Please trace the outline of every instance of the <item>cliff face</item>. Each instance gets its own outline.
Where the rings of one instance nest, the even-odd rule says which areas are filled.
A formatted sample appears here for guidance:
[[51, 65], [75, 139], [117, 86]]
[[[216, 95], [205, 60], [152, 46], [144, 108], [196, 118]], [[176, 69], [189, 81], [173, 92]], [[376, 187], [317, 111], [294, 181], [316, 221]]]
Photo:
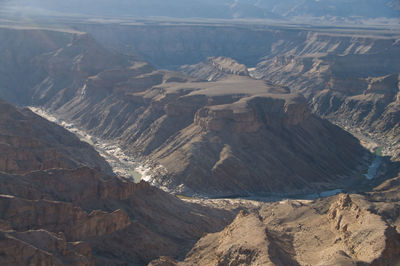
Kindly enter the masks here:
[[86, 165], [110, 173], [111, 169], [104, 159], [88, 144], [80, 141], [76, 136], [60, 127], [36, 115], [27, 109], [17, 108], [1, 100], [0, 101], [0, 171], [11, 173], [24, 173], [36, 170], [41, 170], [55, 168], [75, 168], [79, 166]]
[[[263, 203], [260, 209], [247, 212], [241, 212], [230, 225], [220, 232], [206, 235], [199, 240], [183, 261], [177, 261], [171, 258], [162, 258], [154, 261], [149, 265], [215, 265], [219, 264], [230, 265], [234, 264], [257, 265], [355, 265], [359, 264], [378, 265], [397, 265], [400, 261], [399, 242], [398, 219], [395, 213], [399, 210], [397, 204], [386, 199], [377, 200], [373, 193], [365, 196], [343, 194], [328, 198], [315, 201], [287, 200], [277, 203]], [[393, 193], [381, 186], [380, 195]], [[399, 191], [398, 183], [390, 189]]]
[[[232, 212], [185, 202], [144, 182], [137, 184], [105, 173], [97, 154], [61, 128], [49, 123], [27, 111], [0, 102], [0, 131], [3, 135], [0, 180], [0, 264], [103, 265], [145, 264], [161, 256], [183, 257], [193, 247], [182, 264], [266, 264], [299, 265], [361, 264], [384, 265], [398, 262], [399, 241], [398, 178], [389, 180], [366, 195], [342, 195], [315, 201], [289, 201], [256, 205], [261, 207], [250, 214], [242, 213], [226, 228], [222, 228], [232, 221]], [[154, 70], [149, 64], [114, 55], [98, 45], [88, 35], [46, 34], [50, 38], [68, 37], [48, 42], [55, 46], [20, 55], [29, 61], [27, 70], [33, 78], [27, 79], [26, 87], [21, 87], [28, 97], [20, 101], [40, 105], [96, 135], [120, 141], [124, 148], [162, 165], [166, 171], [154, 177], [153, 183], [181, 193], [217, 196], [274, 193], [307, 193], [345, 186], [352, 181], [358, 166], [369, 163], [368, 156], [357, 140], [339, 128], [312, 114], [307, 104], [309, 94], [304, 90], [306, 98], [270, 83], [223, 70], [223, 75], [213, 82], [200, 82], [179, 73]], [[357, 97], [361, 93], [379, 95], [396, 94], [396, 90], [388, 90], [388, 84], [398, 84], [397, 75], [370, 78], [362, 76], [337, 75], [327, 83], [329, 92], [346, 93], [346, 97]], [[2, 85], [1, 94], [17, 101], [19, 92]], [[164, 257], [153, 263], [172, 265], [180, 262]], [[360, 79], [367, 87], [366, 91], [355, 86], [347, 93], [348, 84], [358, 84]], [[17, 32], [6, 41], [19, 41], [27, 32]], [[46, 41], [41, 32], [30, 31], [38, 42]], [[396, 113], [388, 113], [388, 120], [397, 121]], [[21, 64], [17, 65], [10, 73], [18, 74]], [[286, 43], [290, 50], [294, 43]], [[281, 59], [284, 64], [291, 60]]]
[[0, 102], [1, 117], [0, 128], [2, 145], [7, 148], [1, 149], [2, 162], [13, 162], [0, 170], [0, 247], [2, 254], [0, 262], [5, 265], [19, 265], [32, 263], [37, 265], [114, 265], [130, 263], [142, 265], [161, 255], [182, 256], [187, 250], [203, 233], [221, 229], [233, 217], [230, 212], [203, 207], [193, 204], [185, 203], [143, 181], [137, 184], [121, 178], [107, 174], [109, 167], [90, 146], [83, 143], [64, 129], [37, 116], [28, 110], [15, 107], [5, 102]]
[[95, 265], [93, 257], [91, 253], [92, 251], [89, 245], [83, 242], [67, 242], [61, 233], [59, 235], [42, 230], [21, 232], [0, 232], [1, 237], [0, 244], [0, 248], [3, 252], [3, 256], [1, 256], [0, 261], [3, 265], [8, 265], [12, 264], [17, 265], [25, 265], [29, 263], [36, 265], [77, 265], [81, 266], [88, 265]]
[[[255, 26], [237, 26], [225, 27], [197, 25], [139, 25], [131, 26], [109, 25], [83, 25], [79, 28], [92, 34], [103, 44], [113, 47], [128, 45], [154, 65], [173, 69], [186, 64], [181, 70], [195, 77], [217, 79], [221, 74], [221, 69], [208, 61], [200, 62], [211, 56], [223, 56], [232, 58], [249, 67], [257, 66], [255, 71], [251, 71], [251, 75], [290, 89], [292, 92], [304, 94], [315, 113], [345, 127], [362, 128], [363, 132], [383, 136], [378, 142], [393, 143], [385, 148], [396, 159], [399, 153], [398, 113], [397, 94], [368, 92], [368, 85], [371, 79], [384, 79], [387, 75], [395, 76], [399, 74], [399, 36], [384, 30], [356, 29], [310, 29], [273, 26], [269, 27]], [[211, 68], [219, 74], [210, 75]], [[388, 89], [398, 87], [387, 84]], [[105, 39], [104, 36], [113, 36]], [[327, 110], [327, 105], [332, 107]]]
[[224, 77], [231, 75], [249, 76], [249, 74], [246, 65], [240, 64], [236, 61], [230, 58], [224, 57], [216, 57], [218, 58], [209, 57], [206, 61], [193, 65], [184, 65], [179, 68], [179, 71], [188, 74], [188, 75], [200, 80], [215, 81]]
[[81, 23], [75, 26], [83, 31], [89, 33], [104, 46], [115, 48], [130, 54], [139, 54], [145, 60], [158, 68], [177, 69], [183, 65], [190, 65], [199, 63], [209, 57], [228, 57], [248, 66], [255, 66], [270, 48], [274, 37], [274, 32], [270, 30], [265, 30], [261, 26], [261, 30], [257, 27], [244, 27], [241, 25], [224, 25], [218, 24], [217, 26], [207, 23], [191, 23], [191, 25], [176, 23], [169, 25], [162, 23], [152, 23], [148, 25], [125, 25], [109, 24], [105, 25]]
[[[168, 72], [156, 72], [152, 71], [138, 76], [106, 78], [102, 73], [88, 79], [85, 85], [85, 95], [79, 94], [55, 111], [66, 118], [74, 118], [75, 122], [95, 134], [108, 138], [118, 138], [125, 147], [135, 153], [149, 158], [163, 166], [168, 174], [155, 177], [152, 182], [176, 192], [189, 194], [198, 193], [209, 195], [229, 195], [255, 193], [301, 193], [307, 191], [331, 188], [339, 183], [345, 186], [346, 178], [340, 179], [361, 164], [364, 153], [357, 141], [336, 127], [311, 115], [305, 100], [300, 96], [289, 94], [278, 94], [270, 92], [282, 92], [282, 89], [243, 76], [229, 75], [216, 82], [192, 82], [180, 74]], [[125, 85], [148, 77], [148, 81], [140, 87]], [[289, 157], [294, 164], [288, 169], [283, 162]], [[108, 80], [114, 80], [112, 92]], [[314, 163], [311, 167], [307, 162], [311, 157]], [[320, 156], [328, 151], [329, 156]]]
[[400, 49], [398, 37], [360, 36], [337, 36], [333, 34], [310, 33], [296, 43], [284, 42], [273, 49], [257, 67], [254, 75], [280, 85], [290, 87], [293, 92], [300, 92], [306, 96], [315, 113], [345, 127], [354, 129], [359, 128], [365, 133], [369, 133], [379, 136], [377, 141], [388, 143], [385, 150], [394, 158], [398, 157], [399, 145], [399, 109], [398, 105], [399, 81], [398, 77], [400, 69], [399, 61], [395, 59], [400, 56]]
[[[311, 115], [304, 98], [294, 94], [289, 94], [286, 88], [272, 85], [267, 82], [246, 77], [247, 71], [244, 66], [226, 58], [211, 59], [207, 64], [219, 69], [221, 75], [216, 82], [197, 82], [182, 74], [168, 71], [156, 71], [143, 62], [125, 60], [119, 56], [114, 57], [87, 36], [82, 34], [72, 38], [71, 42], [54, 52], [37, 56], [38, 68], [46, 69], [46, 78], [33, 89], [33, 102], [44, 106], [68, 121], [72, 121], [95, 135], [119, 140], [126, 149], [162, 165], [164, 174], [156, 176], [151, 182], [176, 192], [189, 194], [198, 193], [214, 196], [258, 193], [300, 193], [346, 186], [348, 173], [365, 163], [362, 158], [365, 154], [356, 140], [336, 127]], [[55, 62], [61, 62], [64, 69], [60, 72], [53, 66]], [[291, 163], [290, 168], [285, 164], [288, 159]]]

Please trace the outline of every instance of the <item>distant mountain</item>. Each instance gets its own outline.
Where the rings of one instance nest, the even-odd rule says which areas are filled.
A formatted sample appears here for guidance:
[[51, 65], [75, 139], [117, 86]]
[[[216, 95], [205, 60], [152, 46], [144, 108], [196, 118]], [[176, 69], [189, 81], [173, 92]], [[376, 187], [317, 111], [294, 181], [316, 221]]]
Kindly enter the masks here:
[[189, 1], [183, 0], [170, 0], [166, 1], [158, 0], [118, 0], [114, 1], [102, 0], [86, 0], [80, 1], [76, 0], [66, 1], [54, 0], [16, 0], [14, 1], [0, 1], [18, 6], [38, 8], [67, 13], [75, 13], [105, 16], [114, 16], [127, 15], [144, 17], [155, 16], [160, 16], [182, 18], [190, 18], [194, 17], [203, 18], [216, 18], [220, 19], [245, 18], [282, 19], [297, 17], [317, 17], [352, 18], [356, 17], [365, 19], [385, 17], [388, 18], [400, 18], [399, 1], [395, 0], [283, 0], [217, 0], [213, 1], [207, 0], [202, 1], [198, 0]]
[[400, 13], [396, 10], [393, 9], [394, 4], [398, 6], [399, 1], [379, 0], [279, 0], [281, 1], [273, 0], [262, 1], [258, 0], [237, 0], [240, 2], [244, 2], [262, 8], [269, 10], [274, 13], [286, 17], [302, 16], [306, 17], [310, 16], [315, 17], [331, 16], [336, 17], [360, 17], [367, 18], [388, 17], [392, 18], [395, 17], [399, 17]]

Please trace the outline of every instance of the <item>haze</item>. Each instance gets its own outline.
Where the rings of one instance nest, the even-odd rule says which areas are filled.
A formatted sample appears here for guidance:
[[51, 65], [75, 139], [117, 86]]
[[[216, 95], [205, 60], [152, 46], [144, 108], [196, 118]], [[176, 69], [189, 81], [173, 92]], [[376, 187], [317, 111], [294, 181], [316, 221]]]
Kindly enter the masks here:
[[167, 1], [163, 0], [118, 0], [114, 1], [100, 0], [87, 0], [83, 1], [77, 0], [64, 1], [56, 0], [3, 0], [4, 8], [14, 7], [14, 11], [29, 10], [37, 12], [38, 10], [45, 11], [103, 16], [120, 16], [151, 17], [155, 16], [160, 17], [191, 18], [213, 18], [224, 19], [241, 18], [290, 20], [302, 18], [318, 17], [331, 22], [349, 21], [358, 21], [367, 19], [386, 18], [395, 19], [399, 18], [399, 1], [395, 0], [286, 0], [279, 1], [275, 0], [190, 0], [171, 0]]

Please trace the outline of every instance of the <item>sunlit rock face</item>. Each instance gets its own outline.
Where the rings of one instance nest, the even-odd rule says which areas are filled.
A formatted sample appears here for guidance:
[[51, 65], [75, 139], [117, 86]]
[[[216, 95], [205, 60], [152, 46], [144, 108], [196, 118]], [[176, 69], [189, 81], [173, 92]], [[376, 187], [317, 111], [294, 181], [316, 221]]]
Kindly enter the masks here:
[[[232, 218], [232, 213], [183, 202], [177, 198], [158, 189], [143, 181], [136, 184], [122, 177], [110, 175], [110, 167], [90, 145], [82, 142], [74, 135], [63, 128], [40, 117], [28, 110], [0, 101], [0, 234], [1, 264], [8, 265], [33, 263], [38, 264], [65, 265], [65, 263], [76, 265], [96, 265], [130, 263], [143, 265], [163, 254], [182, 257], [186, 247], [191, 245], [206, 232], [219, 230]], [[130, 245], [140, 241], [141, 245]]]
[[[67, 121], [72, 121], [92, 134], [106, 139], [111, 138], [120, 142], [124, 148], [161, 166], [162, 171], [153, 178], [152, 183], [178, 193], [213, 195], [247, 195], [253, 193], [300, 193], [346, 186], [346, 174], [363, 164], [364, 151], [354, 138], [329, 123], [311, 115], [305, 99], [301, 96], [289, 93], [288, 87], [276, 86], [262, 80], [252, 79], [244, 66], [228, 58], [215, 58], [192, 68], [206, 73], [211, 65], [219, 70], [220, 75], [211, 82], [204, 81], [176, 72], [155, 70], [146, 63], [109, 52], [86, 34], [72, 34], [54, 51], [43, 54], [39, 52], [35, 57], [35, 69], [41, 69], [40, 81], [33, 83], [27, 92], [32, 94], [31, 103], [44, 106]], [[58, 71], [57, 67], [62, 67], [63, 71]], [[286, 163], [289, 159], [290, 168]]]

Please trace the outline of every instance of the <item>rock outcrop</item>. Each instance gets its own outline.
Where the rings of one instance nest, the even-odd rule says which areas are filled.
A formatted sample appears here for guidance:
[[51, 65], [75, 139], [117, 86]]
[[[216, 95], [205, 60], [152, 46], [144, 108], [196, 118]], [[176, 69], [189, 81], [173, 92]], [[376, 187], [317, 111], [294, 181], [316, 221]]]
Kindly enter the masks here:
[[368, 196], [342, 194], [333, 197], [314, 201], [288, 200], [277, 203], [264, 203], [259, 210], [255, 209], [249, 212], [241, 212], [230, 225], [218, 233], [208, 234], [200, 239], [183, 261], [163, 258], [153, 261], [150, 265], [195, 265], [340, 265], [397, 265], [400, 261], [400, 236], [393, 221], [387, 214], [395, 215], [398, 204], [381, 201], [374, 201]]
[[93, 168], [97, 168], [107, 173], [111, 173], [111, 168], [103, 158], [87, 143], [82, 142], [73, 134], [33, 113], [27, 109], [17, 108], [1, 100], [0, 101], [0, 171], [10, 173], [25, 173], [36, 170], [42, 170], [54, 168], [74, 168], [85, 165]]
[[[63, 119], [87, 130], [93, 135], [119, 141], [125, 149], [158, 165], [164, 171], [157, 172], [151, 182], [176, 193], [216, 196], [262, 194], [294, 194], [325, 190], [347, 186], [351, 179], [348, 174], [367, 163], [364, 151], [356, 139], [332, 125], [312, 115], [304, 98], [298, 95], [288, 93], [287, 89], [261, 80], [255, 80], [247, 76], [246, 67], [226, 58], [209, 59], [209, 63], [223, 75], [215, 82], [199, 82], [182, 74], [169, 71], [157, 71], [144, 62], [131, 61], [118, 55], [114, 58], [112, 53], [108, 52], [85, 34], [72, 37], [70, 42], [53, 52], [36, 55], [37, 69], [43, 69], [43, 81], [33, 85], [33, 102], [43, 106]], [[52, 67], [53, 62], [59, 62], [65, 68], [61, 72]], [[85, 62], [78, 60], [67, 61], [72, 58], [85, 58]], [[90, 67], [91, 60], [97, 67]]]
[[[365, 154], [355, 139], [338, 128], [312, 115], [304, 99], [299, 95], [270, 93], [276, 88], [262, 81], [253, 80], [249, 77], [231, 76], [216, 82], [169, 82], [165, 73], [162, 84], [140, 91], [134, 88], [125, 92], [125, 99], [112, 93], [99, 102], [94, 102], [93, 97], [83, 97], [79, 95], [56, 111], [65, 118], [74, 117], [79, 125], [100, 136], [118, 138], [127, 149], [161, 164], [168, 174], [155, 177], [152, 182], [176, 192], [189, 194], [198, 193], [217, 196], [256, 193], [301, 193], [308, 191], [330, 189], [339, 183], [345, 187], [348, 179], [343, 176], [363, 163], [361, 159]], [[290, 158], [294, 163], [290, 169], [283, 164], [284, 158]], [[315, 158], [312, 166], [306, 161]], [[320, 155], [325, 151], [330, 157]], [[87, 86], [87, 93], [94, 87]]]
[[89, 244], [82, 242], [67, 242], [61, 232], [59, 235], [43, 230], [30, 230], [25, 232], [0, 232], [0, 250], [2, 251], [2, 255], [0, 258], [0, 263], [3, 265], [75, 265], [83, 266], [90, 265], [95, 265], [91, 249]]
[[[143, 265], [161, 255], [183, 256], [189, 247], [205, 233], [220, 230], [232, 217], [232, 213], [183, 202], [177, 198], [158, 189], [143, 181], [137, 184], [123, 178], [108, 174], [109, 167], [93, 149], [90, 145], [82, 143], [79, 139], [64, 129], [34, 114], [27, 109], [18, 108], [1, 101], [0, 129], [2, 145], [8, 148], [1, 149], [1, 155], [4, 160], [15, 160], [14, 168], [4, 168], [0, 170], [0, 264], [5, 265], [21, 265], [25, 264], [44, 265], [115, 265], [126, 264]], [[54, 150], [53, 157], [48, 151]]]
[[205, 81], [215, 81], [224, 77], [231, 75], [250, 76], [246, 66], [242, 64], [240, 64], [236, 61], [230, 58], [224, 57], [219, 57], [215, 58], [211, 57], [205, 61], [194, 65], [185, 65], [180, 67], [178, 71], [185, 73], [194, 78]]
[[[385, 122], [388, 128], [397, 122], [398, 78], [394, 73], [371, 78], [360, 75], [351, 78], [340, 72], [346, 58], [356, 65], [370, 59], [364, 54], [380, 46], [359, 44], [347, 47], [343, 53], [352, 54], [334, 57], [332, 65], [325, 64], [329, 58], [288, 56], [273, 59], [286, 70], [296, 70], [301, 77], [312, 65], [319, 69], [310, 74], [332, 71], [335, 75], [320, 78], [324, 89], [292, 87], [303, 93], [304, 97], [262, 80], [256, 80], [234, 71], [222, 76], [213, 82], [200, 82], [179, 73], [155, 70], [148, 64], [108, 52], [87, 35], [81, 33], [2, 30], [10, 50], [0, 52], [16, 63], [9, 69], [2, 63], [0, 78], [5, 81], [0, 93], [15, 102], [41, 105], [99, 136], [120, 141], [126, 150], [162, 165], [163, 174], [154, 176], [151, 182], [177, 193], [219, 196], [234, 195], [307, 193], [348, 186], [371, 157], [350, 134], [311, 113], [306, 102], [324, 91], [343, 95], [358, 106], [355, 110], [361, 110], [366, 98], [393, 100]], [[0, 102], [0, 137], [1, 142], [0, 181], [0, 264], [76, 265], [177, 265], [253, 264], [258, 265], [387, 265], [400, 263], [399, 177], [386, 181], [370, 192], [359, 195], [344, 194], [314, 201], [290, 200], [272, 203], [258, 203], [247, 212], [242, 212], [233, 220], [233, 212], [183, 201], [143, 181], [139, 184], [105, 173], [109, 170], [97, 153], [61, 128], [40, 118], [29, 111]], [[308, 38], [315, 42], [304, 45], [302, 51], [330, 51], [340, 47], [340, 43], [326, 45], [326, 36], [309, 34]], [[10, 42], [34, 39], [32, 53], [18, 54]], [[371, 71], [384, 66], [383, 71], [391, 71], [398, 62], [388, 65], [377, 63]], [[23, 82], [3, 73], [28, 74]], [[296, 42], [283, 44], [283, 49], [293, 50]], [[374, 113], [370, 117], [372, 121], [378, 116]], [[270, 48], [277, 52], [278, 44]], [[333, 97], [327, 103], [336, 104]], [[374, 112], [379, 110], [376, 100]]]
[[328, 32], [324, 33], [314, 33], [310, 32], [294, 43], [284, 41], [273, 49], [258, 65], [253, 75], [265, 79], [282, 86], [290, 87], [292, 92], [300, 92], [305, 96], [312, 107], [314, 113], [328, 119], [344, 128], [355, 131], [361, 130], [364, 135], [373, 135], [376, 142], [385, 147], [386, 154], [392, 156], [394, 160], [399, 157], [400, 146], [399, 121], [399, 105], [398, 101], [400, 64], [397, 59], [400, 55], [398, 36], [351, 36], [347, 35], [337, 36]]
[[44, 229], [51, 232], [62, 232], [68, 241], [72, 241], [85, 240], [92, 237], [100, 237], [124, 229], [132, 223], [126, 213], [121, 210], [117, 210], [111, 213], [99, 211], [93, 211], [88, 214], [78, 207], [70, 203], [42, 200], [27, 200], [12, 196], [4, 195], [0, 197], [1, 219], [8, 222], [12, 230], [23, 232], [29, 230], [35, 230]]

